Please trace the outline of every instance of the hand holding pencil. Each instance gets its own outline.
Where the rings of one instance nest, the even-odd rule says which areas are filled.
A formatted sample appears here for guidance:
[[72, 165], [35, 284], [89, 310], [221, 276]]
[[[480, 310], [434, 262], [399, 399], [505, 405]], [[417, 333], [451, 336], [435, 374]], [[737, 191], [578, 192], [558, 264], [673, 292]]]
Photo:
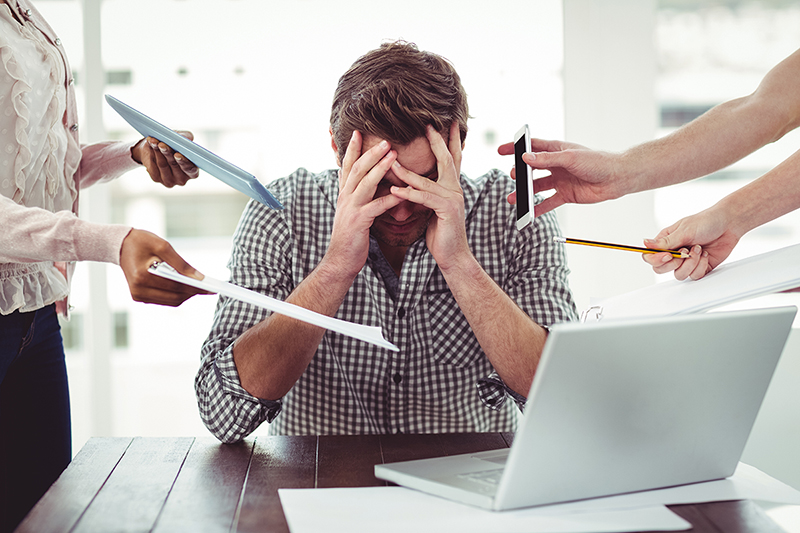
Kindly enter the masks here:
[[[722, 212], [718, 212], [718, 206], [716, 205], [704, 211], [680, 220], [676, 223], [664, 229], [653, 239], [645, 239], [645, 248], [594, 241], [585, 241], [577, 239], [569, 239], [577, 244], [640, 252], [645, 262], [653, 267], [654, 272], [659, 274], [674, 272], [675, 279], [682, 280], [690, 279], [697, 280], [704, 276], [728, 257], [741, 236], [731, 229]], [[562, 238], [556, 238], [561, 242], [567, 242]]]

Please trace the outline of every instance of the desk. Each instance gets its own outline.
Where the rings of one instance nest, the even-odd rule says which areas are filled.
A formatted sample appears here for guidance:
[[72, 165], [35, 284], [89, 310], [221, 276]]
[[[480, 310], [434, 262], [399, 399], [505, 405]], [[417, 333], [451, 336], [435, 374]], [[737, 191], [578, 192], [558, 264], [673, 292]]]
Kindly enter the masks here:
[[[386, 484], [373, 476], [373, 464], [503, 448], [510, 446], [514, 434], [483, 433], [477, 434], [328, 436], [310, 437], [285, 436], [252, 438], [235, 445], [224, 445], [212, 438], [91, 438], [18, 528], [16, 532], [111, 532], [115, 531], [264, 532], [289, 532], [277, 493], [277, 488], [380, 486]], [[669, 507], [692, 524], [695, 532], [778, 532], [782, 531], [758, 506], [748, 500]]]

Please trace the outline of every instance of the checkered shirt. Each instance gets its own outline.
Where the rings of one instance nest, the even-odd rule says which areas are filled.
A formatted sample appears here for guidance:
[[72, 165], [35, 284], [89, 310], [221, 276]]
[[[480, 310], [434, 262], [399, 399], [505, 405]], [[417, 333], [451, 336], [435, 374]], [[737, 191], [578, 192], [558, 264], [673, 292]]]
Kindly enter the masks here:
[[[524, 399], [506, 387], [486, 357], [422, 238], [408, 248], [394, 300], [377, 270], [374, 252], [358, 275], [335, 316], [339, 319], [382, 328], [385, 337], [401, 349], [394, 352], [327, 330], [307, 370], [283, 398], [274, 402], [255, 398], [242, 388], [232, 354], [233, 343], [242, 333], [271, 314], [267, 310], [224, 296], [219, 298], [211, 331], [202, 349], [202, 363], [194, 382], [202, 420], [213, 434], [223, 442], [238, 442], [267, 420], [270, 434], [294, 435], [475, 432], [514, 431]], [[521, 232], [515, 229], [515, 208], [505, 200], [515, 183], [496, 169], [476, 180], [460, 177], [465, 199], [467, 236], [472, 253], [495, 282], [536, 322], [543, 326], [576, 319], [576, 310], [567, 282], [568, 271], [563, 248], [552, 240], [560, 232], [553, 213], [539, 217]], [[229, 265], [232, 283], [284, 300], [323, 258], [329, 244], [338, 193], [338, 169], [315, 174], [303, 169], [272, 183], [270, 189], [286, 208], [278, 211], [252, 201], [247, 205], [235, 234]]]

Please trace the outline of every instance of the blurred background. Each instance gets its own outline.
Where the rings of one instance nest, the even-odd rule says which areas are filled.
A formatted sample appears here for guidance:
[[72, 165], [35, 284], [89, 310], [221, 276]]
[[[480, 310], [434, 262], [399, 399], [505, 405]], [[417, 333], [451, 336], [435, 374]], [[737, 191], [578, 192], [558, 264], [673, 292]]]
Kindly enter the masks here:
[[[800, 0], [483, 0], [385, 2], [306, 0], [37, 0], [36, 4], [60, 36], [71, 58], [82, 116], [84, 141], [107, 139], [136, 140], [138, 134], [101, 101], [103, 93], [113, 95], [172, 128], [191, 130], [200, 144], [250, 172], [266, 184], [302, 166], [316, 172], [336, 165], [327, 133], [330, 103], [338, 78], [357, 57], [386, 40], [403, 39], [449, 58], [458, 70], [468, 94], [471, 116], [462, 170], [474, 178], [495, 167], [508, 172], [513, 161], [495, 152], [525, 122], [536, 137], [571, 140], [597, 149], [618, 150], [666, 134], [720, 102], [752, 92], [768, 69], [800, 47]], [[78, 267], [73, 290], [73, 317], [63, 324], [71, 384], [75, 454], [90, 436], [136, 436], [208, 435], [196, 412], [193, 385], [201, 345], [211, 326], [215, 296], [195, 297], [176, 309], [133, 303], [120, 269], [84, 263]], [[144, 170], [139, 170], [84, 196], [83, 215], [94, 220], [129, 224], [165, 237], [192, 265], [205, 274], [226, 280], [230, 239], [247, 198], [206, 174], [182, 188], [168, 190], [152, 183]], [[800, 130], [727, 169], [696, 181], [595, 206], [566, 206], [557, 212], [566, 236], [636, 244], [682, 217], [697, 212], [775, 165], [800, 147]], [[794, 331], [743, 459], [800, 489], [800, 398], [792, 391], [800, 376], [800, 343]], [[661, 281], [636, 254], [568, 246], [572, 288], [581, 311], [594, 300]], [[794, 213], [756, 230], [744, 238], [729, 261], [800, 242], [800, 214]], [[797, 296], [780, 294], [741, 305], [797, 304]]]

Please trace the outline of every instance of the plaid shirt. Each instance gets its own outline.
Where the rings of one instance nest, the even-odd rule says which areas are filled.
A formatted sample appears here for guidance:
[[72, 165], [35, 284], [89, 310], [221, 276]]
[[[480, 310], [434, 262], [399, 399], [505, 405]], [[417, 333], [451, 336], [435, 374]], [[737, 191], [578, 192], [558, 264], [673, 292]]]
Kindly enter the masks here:
[[[195, 383], [200, 414], [208, 429], [223, 442], [237, 442], [268, 420], [270, 435], [481, 432], [515, 431], [519, 410], [513, 399], [523, 403], [525, 399], [506, 388], [488, 360], [426, 246], [424, 237], [408, 248], [394, 297], [388, 292], [380, 262], [385, 261], [374, 248], [335, 316], [340, 319], [383, 328], [384, 336], [401, 350], [397, 353], [327, 330], [307, 370], [280, 401], [268, 401], [253, 397], [242, 388], [232, 356], [233, 342], [246, 330], [268, 317], [269, 311], [222, 295], [219, 299], [211, 331], [202, 349], [202, 362]], [[467, 236], [472, 252], [489, 275], [534, 321], [545, 327], [557, 322], [576, 319], [576, 309], [568, 286], [565, 253], [553, 240], [560, 232], [553, 213], [539, 217], [521, 232], [515, 229], [515, 208], [505, 200], [515, 183], [496, 169], [476, 180], [460, 178], [465, 198]], [[303, 169], [269, 185], [286, 210], [274, 210], [252, 201], [247, 205], [235, 234], [230, 266], [232, 283], [284, 300], [322, 259], [330, 241], [338, 192], [338, 169], [313, 174]]]

